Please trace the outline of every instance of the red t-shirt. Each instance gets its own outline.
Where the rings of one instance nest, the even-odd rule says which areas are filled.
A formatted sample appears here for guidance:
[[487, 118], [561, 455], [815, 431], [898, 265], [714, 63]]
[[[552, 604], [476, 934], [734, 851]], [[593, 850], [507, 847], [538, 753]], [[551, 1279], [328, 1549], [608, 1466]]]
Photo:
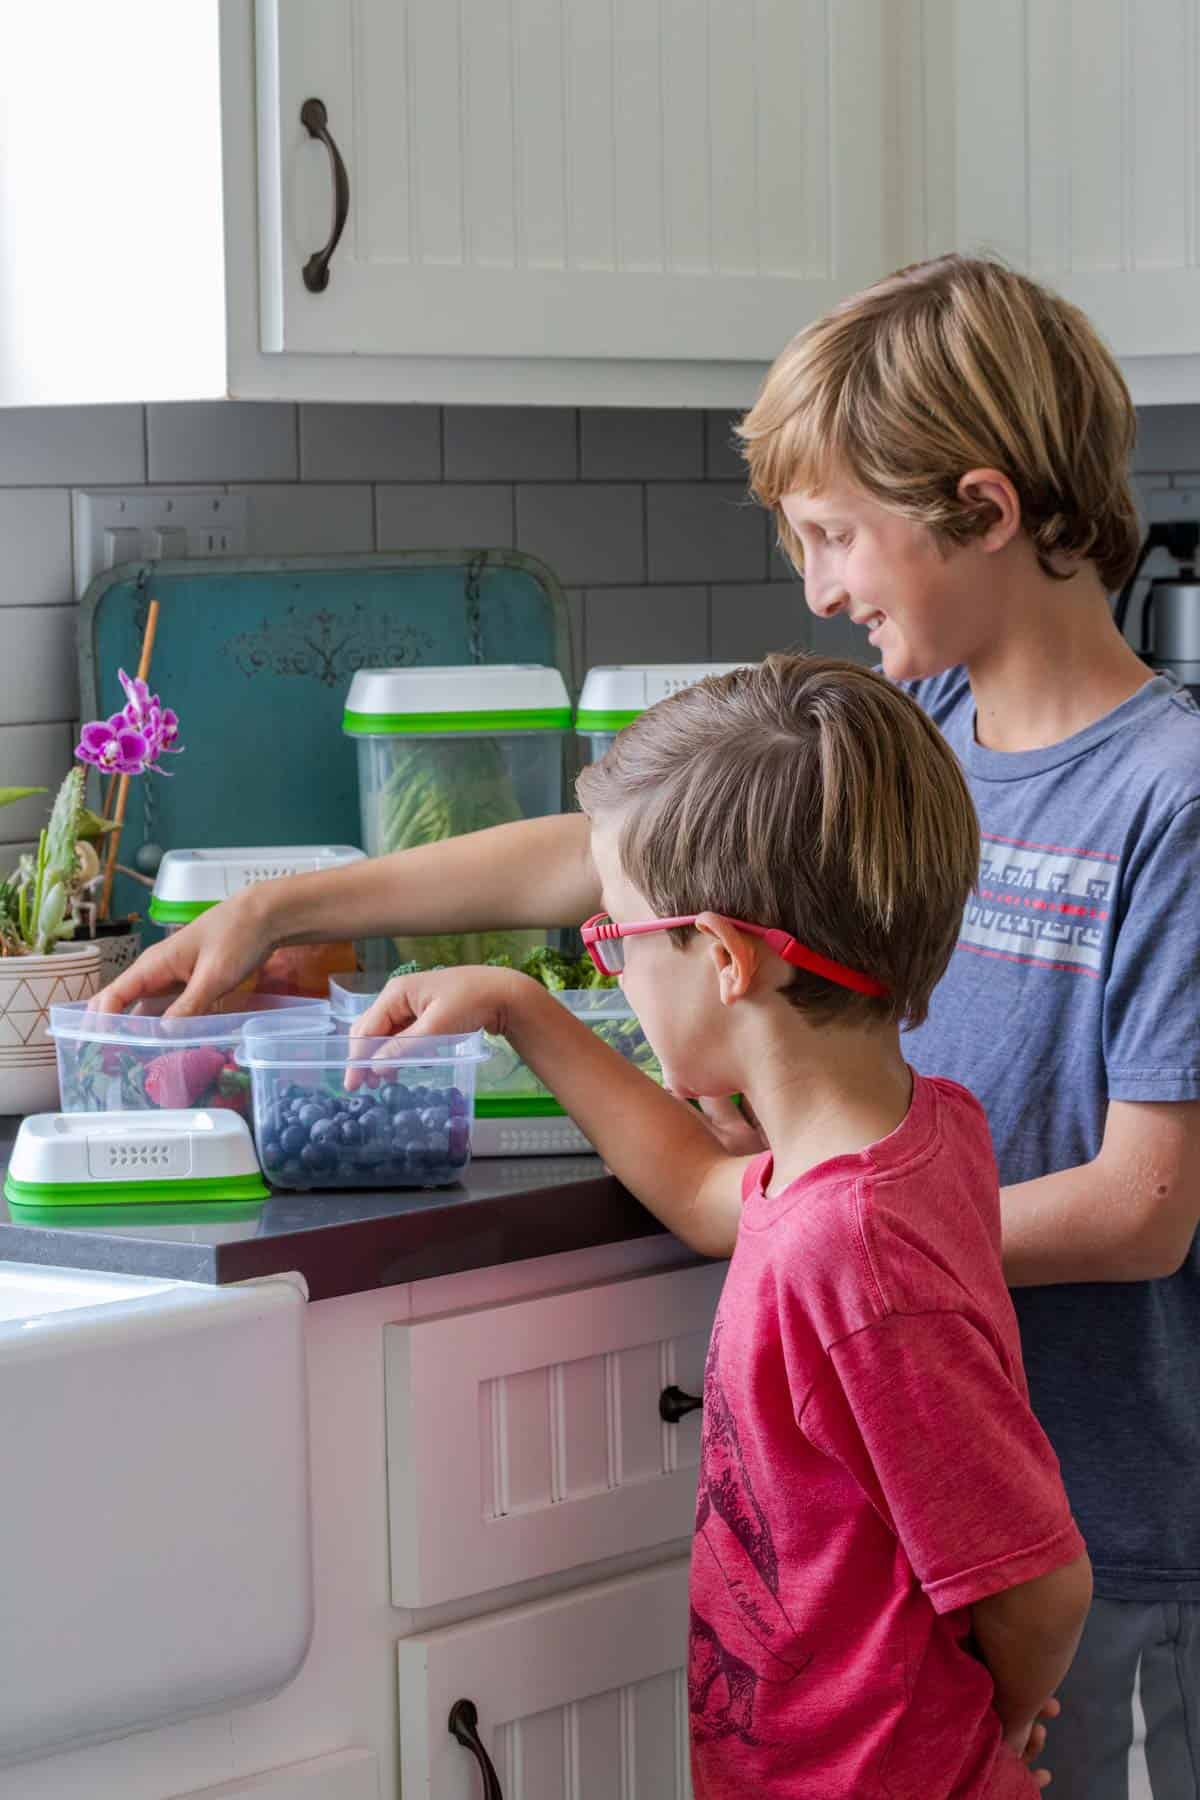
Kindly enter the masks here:
[[967, 1647], [970, 1603], [1071, 1562], [1083, 1551], [1051, 1448], [1029, 1407], [1015, 1316], [1001, 1272], [998, 1179], [983, 1111], [958, 1084], [914, 1076], [913, 1104], [898, 1130], [865, 1151], [829, 1160], [770, 1197], [771, 1156], [758, 1158], [747, 1171], [742, 1219], [711, 1342], [704, 1386], [704, 1428], [692, 1569], [689, 1680], [694, 1790], [700, 1800], [1028, 1800], [1039, 1791], [1025, 1766], [1003, 1744], [988, 1671]]

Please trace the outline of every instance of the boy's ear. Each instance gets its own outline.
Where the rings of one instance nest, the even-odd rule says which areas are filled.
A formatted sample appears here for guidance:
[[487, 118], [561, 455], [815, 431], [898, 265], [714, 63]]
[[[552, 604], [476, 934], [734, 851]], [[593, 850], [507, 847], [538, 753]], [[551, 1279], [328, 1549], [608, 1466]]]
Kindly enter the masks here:
[[976, 542], [987, 551], [1001, 550], [1020, 532], [1022, 520], [1020, 500], [1010, 479], [999, 470], [983, 468], [970, 471], [961, 478], [957, 487], [958, 499], [978, 514], [984, 526]]
[[702, 913], [696, 918], [696, 927], [708, 940], [707, 950], [717, 971], [722, 1005], [732, 1004], [747, 994], [760, 964], [759, 944], [756, 939], [742, 932], [728, 918], [712, 913]]

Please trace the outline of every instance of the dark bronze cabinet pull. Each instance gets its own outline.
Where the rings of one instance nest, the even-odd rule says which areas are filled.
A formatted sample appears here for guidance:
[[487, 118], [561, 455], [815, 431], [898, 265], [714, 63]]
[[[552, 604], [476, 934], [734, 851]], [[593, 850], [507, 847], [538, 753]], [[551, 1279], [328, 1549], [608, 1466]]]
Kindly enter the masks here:
[[455, 1703], [449, 1714], [448, 1729], [458, 1743], [469, 1750], [478, 1762], [483, 1778], [483, 1800], [504, 1800], [502, 1789], [494, 1766], [478, 1734], [478, 1711], [471, 1699], [463, 1698]]
[[702, 1408], [703, 1398], [689, 1394], [674, 1384], [662, 1389], [659, 1399], [659, 1416], [667, 1423], [677, 1423], [687, 1414]]
[[325, 247], [311, 255], [303, 267], [302, 276], [306, 288], [313, 293], [323, 292], [329, 284], [329, 264], [341, 237], [348, 217], [350, 198], [348, 175], [342, 158], [328, 127], [327, 109], [321, 99], [313, 97], [305, 100], [299, 118], [311, 137], [324, 143], [330, 157], [334, 198], [332, 231]]

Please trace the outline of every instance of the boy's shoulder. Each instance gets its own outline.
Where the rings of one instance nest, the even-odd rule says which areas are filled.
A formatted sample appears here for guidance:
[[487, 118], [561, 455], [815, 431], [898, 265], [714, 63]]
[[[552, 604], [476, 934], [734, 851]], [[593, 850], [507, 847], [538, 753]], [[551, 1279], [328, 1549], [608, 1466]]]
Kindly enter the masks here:
[[[977, 1098], [957, 1082], [915, 1074], [910, 1113], [893, 1133], [857, 1155], [838, 1158], [810, 1172], [773, 1200], [762, 1200], [761, 1183], [749, 1197], [745, 1221], [752, 1231], [773, 1223], [783, 1226], [778, 1267], [785, 1286], [810, 1318], [824, 1347], [897, 1314], [988, 1309], [1004, 1294], [1000, 1263], [999, 1183], [987, 1120]], [[770, 1166], [765, 1157], [756, 1172]]]
[[960, 664], [929, 678], [899, 684], [939, 728], [943, 729], [948, 721], [965, 706], [971, 706], [972, 696], [966, 669]]

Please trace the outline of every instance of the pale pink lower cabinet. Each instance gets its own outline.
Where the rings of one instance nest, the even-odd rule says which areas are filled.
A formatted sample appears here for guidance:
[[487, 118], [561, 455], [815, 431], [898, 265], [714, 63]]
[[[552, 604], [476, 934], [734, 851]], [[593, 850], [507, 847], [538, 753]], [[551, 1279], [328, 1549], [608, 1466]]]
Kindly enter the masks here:
[[[684, 1658], [687, 1627], [687, 1558], [639, 1573], [578, 1588], [561, 1595], [405, 1640], [397, 1646], [402, 1792], [404, 1800], [689, 1800]], [[455, 1739], [449, 1728], [450, 1715], [466, 1701], [475, 1749]]]

